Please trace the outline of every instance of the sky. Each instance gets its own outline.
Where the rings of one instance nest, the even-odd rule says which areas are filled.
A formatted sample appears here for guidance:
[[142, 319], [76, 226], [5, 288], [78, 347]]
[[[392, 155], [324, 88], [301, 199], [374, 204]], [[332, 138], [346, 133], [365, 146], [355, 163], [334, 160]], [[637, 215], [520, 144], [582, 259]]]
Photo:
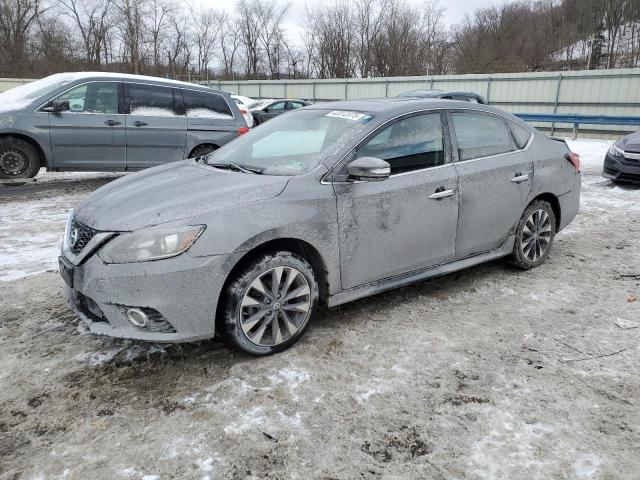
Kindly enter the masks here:
[[[463, 21], [467, 14], [471, 15], [475, 9], [497, 5], [504, 4], [508, 0], [440, 0], [440, 6], [444, 8], [443, 23], [448, 27], [452, 26]], [[306, 10], [306, 5], [314, 6], [333, 3], [333, 0], [289, 0], [290, 8], [287, 18], [283, 25], [288, 36], [294, 43], [299, 45], [305, 29], [304, 21]], [[199, 0], [203, 6], [217, 8], [222, 8], [229, 12], [233, 11], [237, 0]], [[413, 5], [420, 5], [424, 0], [407, 0], [407, 2]]]

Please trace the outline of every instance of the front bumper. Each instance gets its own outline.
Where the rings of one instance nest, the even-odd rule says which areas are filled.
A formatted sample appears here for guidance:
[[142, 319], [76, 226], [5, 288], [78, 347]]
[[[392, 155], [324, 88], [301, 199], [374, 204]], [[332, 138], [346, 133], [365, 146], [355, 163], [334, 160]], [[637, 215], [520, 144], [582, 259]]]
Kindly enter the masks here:
[[[193, 257], [186, 253], [175, 257], [157, 261], [123, 264], [105, 264], [95, 254], [73, 270], [73, 289], [65, 283], [64, 294], [70, 306], [89, 327], [91, 332], [115, 337], [136, 339], [158, 342], [187, 342], [214, 337], [216, 309], [225, 279], [241, 253], [203, 257]], [[129, 322], [125, 314], [126, 306], [154, 310], [172, 327], [169, 331], [160, 332], [136, 327]]]
[[640, 161], [629, 160], [627, 159], [619, 161], [607, 153], [605, 157], [603, 169], [603, 177], [616, 181], [625, 182], [640, 182]]

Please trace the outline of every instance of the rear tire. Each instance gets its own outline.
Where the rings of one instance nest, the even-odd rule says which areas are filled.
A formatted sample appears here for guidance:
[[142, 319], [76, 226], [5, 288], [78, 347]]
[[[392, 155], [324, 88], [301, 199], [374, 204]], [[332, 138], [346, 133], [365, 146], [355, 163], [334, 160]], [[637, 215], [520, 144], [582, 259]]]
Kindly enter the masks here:
[[515, 266], [522, 269], [529, 269], [534, 268], [542, 264], [548, 258], [555, 236], [556, 218], [553, 209], [549, 203], [540, 199], [531, 203], [525, 210], [518, 224], [516, 231], [516, 237], [513, 250], [510, 259], [510, 263]]
[[213, 145], [200, 145], [193, 150], [189, 158], [196, 158], [210, 153], [218, 149], [217, 148], [217, 147]]
[[280, 251], [260, 255], [231, 281], [225, 291], [222, 305], [221, 330], [226, 340], [231, 346], [253, 355], [259, 356], [268, 355], [285, 350], [299, 340], [315, 315], [319, 296], [318, 282], [311, 266], [304, 258], [287, 251]]
[[8, 179], [31, 178], [36, 176], [40, 168], [40, 159], [37, 151], [35, 147], [29, 143], [21, 139], [12, 137], [4, 137], [0, 139], [0, 179]]

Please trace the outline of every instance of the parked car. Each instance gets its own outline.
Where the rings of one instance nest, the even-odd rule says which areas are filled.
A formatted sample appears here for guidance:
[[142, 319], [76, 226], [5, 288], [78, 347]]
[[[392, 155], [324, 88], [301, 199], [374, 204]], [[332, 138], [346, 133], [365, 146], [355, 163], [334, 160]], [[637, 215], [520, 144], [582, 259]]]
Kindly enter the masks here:
[[614, 182], [625, 183], [633, 183], [640, 182], [640, 132], [635, 132], [622, 138], [611, 146], [604, 159], [603, 176], [610, 179]]
[[425, 98], [435, 98], [455, 100], [465, 101], [482, 104], [486, 104], [485, 98], [475, 92], [455, 91], [445, 91], [431, 90], [418, 89], [400, 94], [398, 97]]
[[115, 180], [92, 193], [69, 217], [60, 259], [60, 272], [66, 283], [64, 291], [69, 303], [94, 333], [160, 342], [177, 342], [211, 338], [219, 330], [232, 345], [255, 355], [271, 354], [295, 344], [313, 318], [319, 301], [330, 307], [502, 257], [524, 270], [541, 265], [548, 257], [556, 233], [572, 221], [578, 211], [580, 196], [579, 158], [561, 141], [552, 140], [512, 115], [492, 107], [448, 100], [381, 99], [329, 103], [300, 109], [266, 123], [204, 158], [172, 163]]
[[245, 120], [249, 128], [253, 127], [254, 123], [254, 119], [251, 113], [251, 109], [259, 106], [262, 102], [259, 100], [255, 100], [245, 96], [233, 95], [232, 93], [231, 96], [232, 100], [237, 104], [239, 109]]
[[283, 113], [310, 105], [310, 103], [303, 100], [293, 99], [276, 99], [272, 100], [266, 101], [251, 110], [256, 126]]
[[214, 150], [247, 131], [246, 123], [235, 103], [225, 93], [189, 83], [136, 75], [82, 72], [57, 74], [9, 90], [0, 94], [0, 178], [30, 178], [36, 175], [41, 166], [53, 171], [72, 170], [101, 170], [132, 171], [204, 154]]

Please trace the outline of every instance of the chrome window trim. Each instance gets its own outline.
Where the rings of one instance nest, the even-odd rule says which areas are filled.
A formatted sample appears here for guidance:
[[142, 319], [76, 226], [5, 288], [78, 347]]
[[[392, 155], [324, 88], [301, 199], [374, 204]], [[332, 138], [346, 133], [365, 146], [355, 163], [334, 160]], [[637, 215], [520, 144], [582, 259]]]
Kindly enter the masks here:
[[[41, 110], [44, 106], [53, 100], [75, 88], [92, 83], [122, 83], [122, 80], [89, 80], [74, 85], [52, 97], [34, 109], [34, 112], [39, 113], [54, 113], [52, 112], [45, 112]], [[96, 115], [125, 115], [120, 113], [111, 114], [105, 113], [83, 112], [75, 112], [67, 111], [67, 113], [81, 114]]]
[[[458, 110], [476, 112], [498, 116], [505, 120], [514, 121], [502, 113], [488, 111], [476, 108], [459, 107], [454, 109], [450, 107], [438, 107], [436, 108], [414, 110], [397, 115], [388, 120], [375, 129], [371, 134], [378, 132], [391, 122], [399, 118], [407, 115], [431, 112], [448, 111]], [[389, 178], [400, 175], [404, 175], [423, 172], [429, 170], [459, 163], [464, 163], [492, 158], [504, 155], [523, 152], [527, 150], [533, 141], [535, 134], [530, 131], [530, 137], [528, 143], [521, 149], [503, 153], [461, 161], [462, 160], [455, 160], [450, 163], [433, 167], [391, 175]], [[362, 181], [353, 182], [351, 181], [330, 181], [325, 179], [331, 175], [333, 171], [356, 147], [361, 142], [359, 141], [349, 149], [322, 177], [320, 183], [325, 185], [340, 184], [367, 183]], [[451, 136], [451, 129], [449, 131]]]

